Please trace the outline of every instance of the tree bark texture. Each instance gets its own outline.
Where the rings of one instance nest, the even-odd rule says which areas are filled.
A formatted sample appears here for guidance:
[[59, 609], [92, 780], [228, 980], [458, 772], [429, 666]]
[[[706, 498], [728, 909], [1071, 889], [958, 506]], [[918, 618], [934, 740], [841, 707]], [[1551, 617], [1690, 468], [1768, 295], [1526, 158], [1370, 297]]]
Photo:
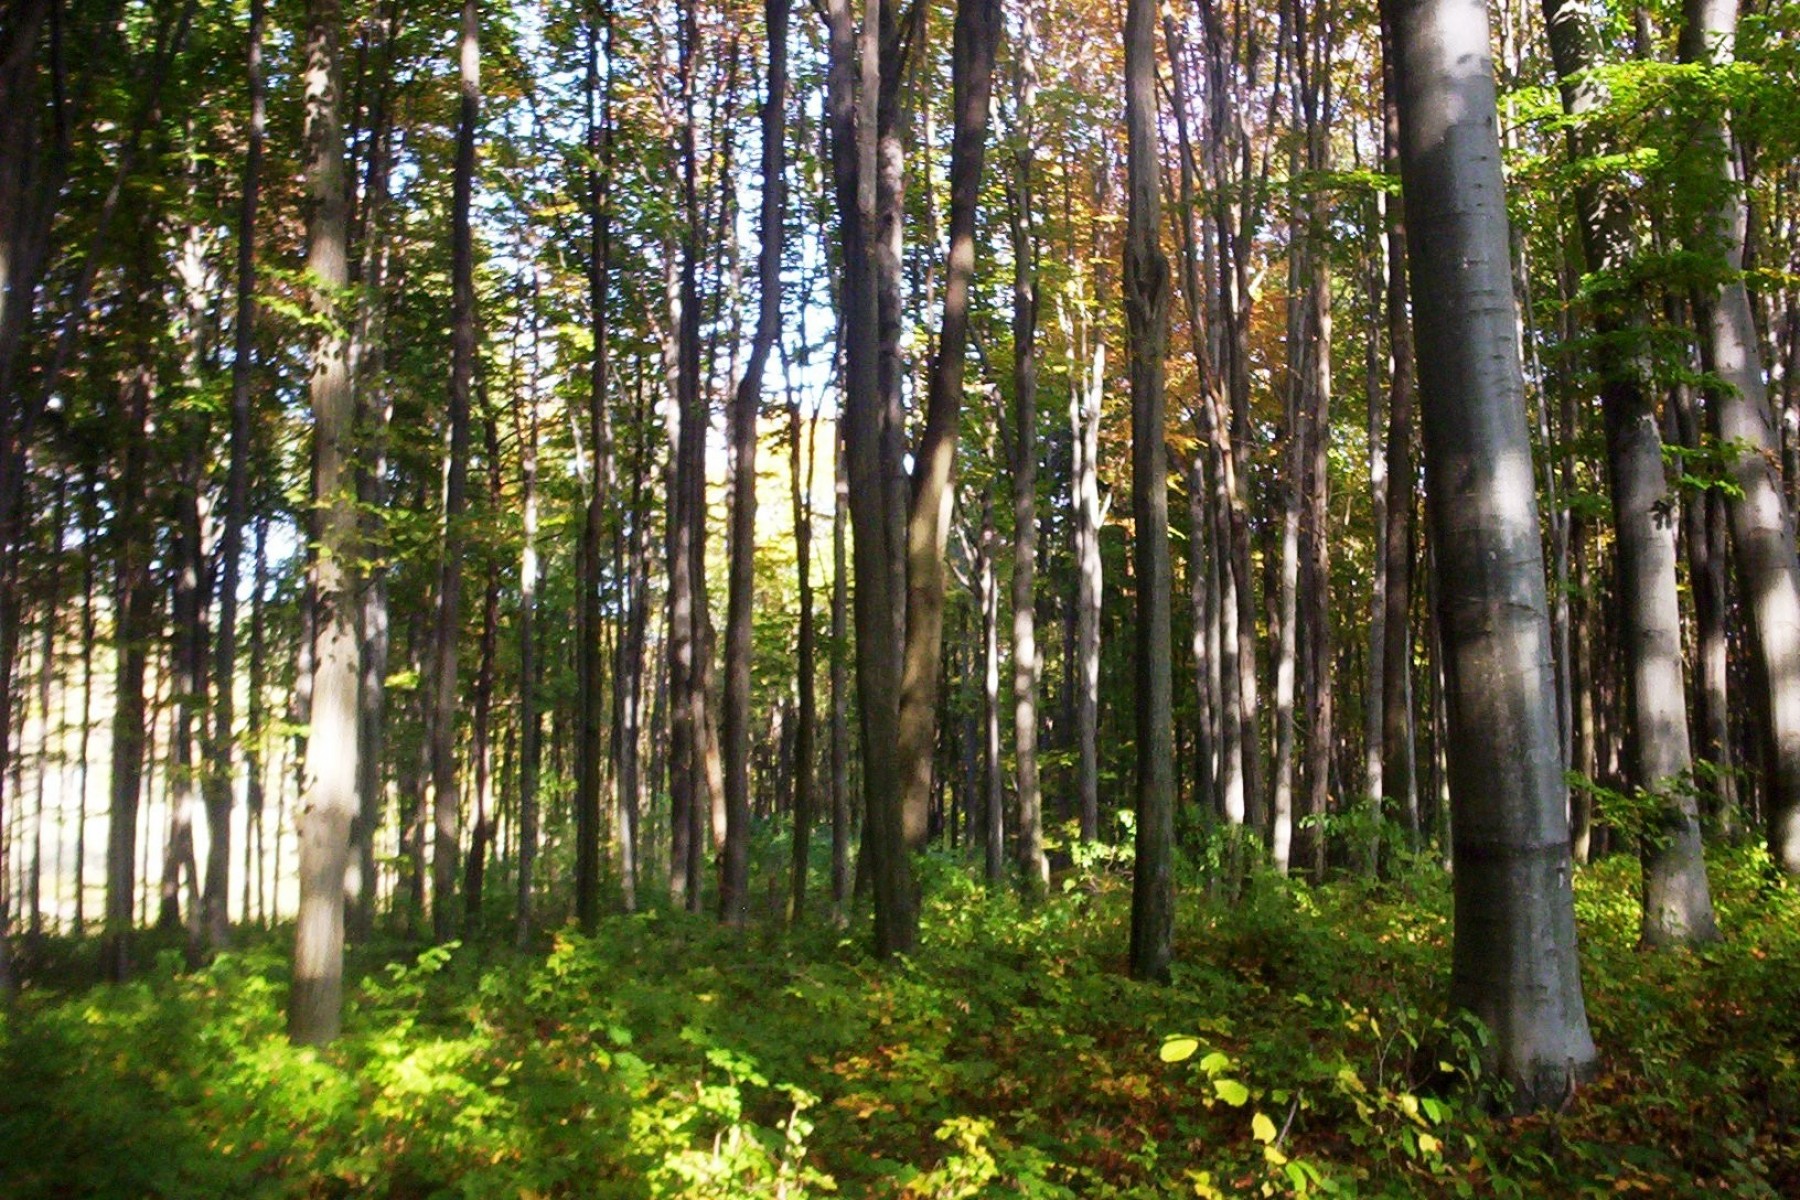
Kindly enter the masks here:
[[1483, 0], [1387, 0], [1397, 58], [1400, 146], [1422, 395], [1429, 504], [1443, 648], [1455, 897], [1451, 1001], [1481, 1019], [1493, 1033], [1492, 1058], [1523, 1107], [1553, 1106], [1596, 1062], [1581, 991], [1570, 875], [1571, 865], [1544, 570], [1510, 278], [1510, 261], [1487, 13]]

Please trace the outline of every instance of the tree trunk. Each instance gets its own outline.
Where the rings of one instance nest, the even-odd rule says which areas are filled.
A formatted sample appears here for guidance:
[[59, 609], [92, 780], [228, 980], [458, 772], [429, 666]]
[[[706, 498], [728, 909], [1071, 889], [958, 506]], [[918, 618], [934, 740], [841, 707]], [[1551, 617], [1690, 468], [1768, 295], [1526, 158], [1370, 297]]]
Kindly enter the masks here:
[[[1673, 525], [1654, 400], [1644, 373], [1644, 315], [1635, 296], [1601, 286], [1595, 293], [1596, 358], [1607, 437], [1608, 466], [1615, 523], [1620, 626], [1630, 714], [1627, 783], [1635, 790], [1657, 799], [1661, 812], [1640, 834], [1644, 885], [1641, 936], [1650, 946], [1718, 938], [1707, 882], [1691, 768]], [[1566, 112], [1577, 120], [1601, 110], [1608, 102], [1605, 86], [1590, 76], [1597, 64], [1594, 34], [1575, 0], [1545, 0], [1544, 12]], [[1629, 212], [1620, 189], [1585, 180], [1574, 188], [1580, 236], [1590, 273], [1604, 280], [1628, 271], [1634, 258]], [[1570, 134], [1570, 160], [1581, 161], [1595, 150], [1579, 132]]]
[[204, 794], [211, 837], [204, 896], [206, 937], [213, 950], [224, 948], [229, 936], [229, 857], [233, 775], [237, 625], [237, 594], [243, 550], [243, 530], [249, 507], [248, 471], [253, 403], [255, 300], [255, 230], [260, 194], [265, 112], [261, 54], [266, 0], [251, 0], [246, 60], [249, 106], [249, 123], [242, 177], [236, 264], [237, 269], [229, 458], [220, 544], [220, 574], [214, 668], [213, 719]]
[[[1383, 688], [1382, 773], [1385, 790], [1399, 804], [1411, 848], [1418, 849], [1420, 825], [1418, 789], [1414, 771], [1414, 717], [1412, 701], [1413, 638], [1412, 629], [1415, 512], [1413, 442], [1415, 371], [1407, 274], [1407, 239], [1403, 204], [1389, 202], [1386, 223], [1386, 323], [1390, 361], [1388, 402], [1386, 523], [1383, 550], [1386, 559]], [[1391, 176], [1400, 174], [1398, 100], [1389, 12], [1384, 4], [1382, 16], [1384, 142], [1384, 172]]]
[[999, 885], [1004, 873], [1005, 796], [999, 708], [1000, 660], [998, 644], [999, 602], [995, 568], [995, 537], [991, 495], [983, 495], [982, 519], [975, 564], [975, 593], [981, 621], [981, 728], [982, 793], [984, 805], [984, 863], [986, 880], [991, 887]]
[[453, 181], [452, 247], [452, 361], [448, 413], [448, 449], [442, 542], [430, 677], [432, 681], [431, 746], [434, 827], [432, 917], [434, 939], [441, 943], [454, 935], [460, 817], [455, 738], [458, 706], [458, 650], [469, 445], [470, 400], [475, 366], [476, 340], [472, 234], [470, 218], [475, 160], [475, 128], [479, 113], [479, 10], [476, 0], [463, 0], [460, 37], [460, 110]]
[[107, 851], [105, 934], [101, 952], [103, 974], [111, 981], [121, 982], [130, 974], [134, 900], [137, 888], [137, 826], [146, 752], [147, 718], [144, 689], [149, 643], [155, 618], [149, 566], [154, 541], [144, 498], [151, 379], [147, 365], [129, 373], [121, 390], [123, 452], [113, 500], [117, 545], [113, 607], [117, 669], [113, 700], [111, 791]]
[[[753, 635], [757, 425], [765, 367], [781, 332], [782, 304], [781, 274], [785, 212], [784, 139], [786, 109], [788, 0], [765, 0], [765, 20], [768, 42], [767, 94], [762, 111], [763, 182], [759, 266], [760, 309], [753, 343], [731, 414], [731, 438], [734, 454], [723, 724], [727, 831], [722, 856], [720, 918], [728, 924], [741, 925], [748, 919], [750, 807], [749, 736]], [[803, 899], [804, 870], [795, 884], [796, 908]], [[792, 413], [794, 446], [799, 447], [798, 414]], [[800, 826], [795, 823], [796, 845], [800, 845]]]
[[1127, 320], [1132, 406], [1134, 544], [1137, 621], [1136, 655], [1137, 713], [1136, 845], [1130, 947], [1132, 975], [1165, 982], [1170, 975], [1174, 911], [1172, 864], [1174, 806], [1171, 635], [1171, 599], [1163, 385], [1168, 316], [1169, 267], [1160, 245], [1159, 140], [1157, 125], [1155, 42], [1156, 11], [1150, 0], [1127, 0], [1125, 35], [1128, 213], [1123, 287]]
[[358, 650], [355, 615], [356, 582], [351, 567], [356, 552], [358, 519], [354, 490], [353, 396], [339, 298], [348, 284], [347, 203], [338, 44], [342, 17], [337, 0], [310, 0], [305, 67], [306, 184], [311, 206], [308, 227], [308, 271], [315, 282], [310, 306], [327, 329], [314, 345], [310, 395], [314, 421], [313, 485], [318, 553], [311, 564], [315, 609], [312, 691], [304, 787], [297, 816], [300, 898], [288, 1019], [289, 1037], [298, 1044], [321, 1044], [334, 1040], [341, 1026], [345, 883], [351, 823], [357, 814], [359, 730], [357, 706]]
[[539, 564], [537, 545], [538, 522], [539, 388], [539, 317], [537, 275], [533, 269], [530, 295], [525, 301], [530, 327], [526, 388], [515, 396], [514, 427], [519, 446], [522, 520], [518, 630], [519, 650], [519, 797], [516, 854], [517, 869], [514, 942], [521, 950], [530, 943], [534, 919], [534, 875], [539, 835], [539, 781], [541, 733], [536, 617]]
[[1036, 634], [1037, 513], [1037, 380], [1036, 337], [1039, 309], [1035, 235], [1031, 207], [1033, 199], [1034, 115], [1038, 75], [1034, 58], [1036, 31], [1034, 8], [1028, 3], [1022, 6], [1016, 45], [1017, 64], [1014, 79], [1014, 118], [1018, 126], [1014, 160], [1015, 192], [1010, 220], [1014, 268], [1012, 320], [1014, 413], [1012, 478], [1014, 519], [1014, 557], [1012, 584], [1015, 773], [1020, 815], [1019, 852], [1023, 881], [1031, 891], [1041, 891], [1048, 885], [1048, 862], [1043, 849], [1043, 820], [1038, 751], [1038, 704], [1042, 665]]
[[1451, 1003], [1475, 1013], [1494, 1035], [1490, 1055], [1522, 1108], [1557, 1104], [1596, 1061], [1581, 992], [1570, 878], [1569, 843], [1541, 543], [1510, 281], [1509, 253], [1486, 7], [1480, 0], [1388, 0], [1397, 58], [1400, 145], [1422, 385], [1430, 509], [1447, 687], [1448, 774], [1452, 805], [1455, 905]]
[[833, 914], [843, 921], [851, 887], [849, 853], [851, 817], [848, 764], [848, 683], [846, 665], [848, 610], [846, 546], [846, 520], [849, 506], [846, 467], [840, 438], [834, 425], [834, 501], [832, 525], [833, 568], [831, 606], [830, 677], [832, 846], [831, 875]]
[[889, 465], [898, 432], [889, 429], [899, 414], [889, 411], [882, 375], [881, 291], [884, 277], [898, 267], [877, 248], [877, 151], [895, 116], [882, 100], [886, 75], [898, 73], [892, 4], [871, 0], [870, 17], [859, 37], [848, 0], [827, 0], [829, 35], [828, 111], [834, 184], [841, 227], [844, 379], [842, 418], [855, 573], [855, 639], [866, 816], [863, 847], [875, 896], [875, 943], [878, 954], [911, 953], [917, 941], [917, 913], [901, 803], [900, 761], [897, 754], [901, 673], [899, 624], [905, 600], [894, 570], [901, 546], [890, 511], [895, 505]]
[[[1708, 390], [1711, 421], [1721, 444], [1743, 446], [1727, 467], [1734, 489], [1728, 509], [1734, 551], [1753, 649], [1761, 665], [1755, 676], [1764, 692], [1757, 707], [1768, 749], [1766, 824], [1771, 855], [1783, 873], [1800, 875], [1800, 564], [1796, 564], [1793, 516], [1781, 485], [1778, 442], [1763, 376], [1753, 315], [1742, 274], [1744, 212], [1725, 128], [1717, 126], [1701, 131], [1724, 183], [1723, 198], [1690, 248], [1723, 258], [1728, 280], [1697, 295], [1703, 368], [1724, 385]], [[1717, 66], [1733, 62], [1738, 0], [1686, 0], [1679, 55], [1684, 63]]]
[[[578, 551], [576, 617], [577, 650], [575, 836], [575, 915], [584, 931], [592, 932], [599, 919], [601, 808], [601, 748], [604, 720], [600, 631], [604, 616], [601, 592], [601, 546], [605, 533], [611, 459], [607, 393], [610, 368], [609, 326], [613, 77], [613, 6], [609, 0], [601, 8], [606, 66], [603, 82], [599, 70], [601, 32], [587, 28], [586, 104], [587, 147], [593, 163], [588, 175], [589, 227], [589, 316], [593, 345], [586, 421], [591, 458]], [[678, 509], [670, 504], [671, 529]], [[671, 574], [671, 604], [674, 600], [675, 575]]]
[[1077, 797], [1081, 840], [1090, 843], [1099, 837], [1098, 699], [1099, 693], [1101, 604], [1103, 596], [1103, 563], [1098, 539], [1104, 518], [1098, 484], [1098, 435], [1102, 412], [1106, 350], [1105, 337], [1081, 318], [1082, 340], [1093, 339], [1092, 360], [1086, 381], [1079, 379], [1080, 356], [1071, 364], [1077, 377], [1071, 384], [1071, 432], [1074, 448], [1075, 553], [1077, 578], [1075, 614], [1075, 722], [1078, 747]]
[[797, 705], [794, 740], [793, 835], [788, 921], [798, 923], [804, 916], [816, 791], [816, 713], [815, 682], [816, 640], [811, 569], [813, 464], [816, 460], [817, 413], [808, 420], [803, 443], [799, 400], [789, 390], [790, 460], [799, 608], [797, 643]]
[[941, 328], [931, 375], [924, 433], [916, 450], [906, 530], [906, 629], [899, 711], [898, 748], [907, 849], [919, 850], [926, 841], [935, 749], [942, 662], [942, 632], [946, 582], [945, 551], [954, 496], [951, 482], [960, 418], [975, 260], [976, 222], [989, 114], [994, 56], [1000, 28], [999, 0], [958, 0], [954, 37], [952, 83], [955, 119], [950, 166], [949, 258]]

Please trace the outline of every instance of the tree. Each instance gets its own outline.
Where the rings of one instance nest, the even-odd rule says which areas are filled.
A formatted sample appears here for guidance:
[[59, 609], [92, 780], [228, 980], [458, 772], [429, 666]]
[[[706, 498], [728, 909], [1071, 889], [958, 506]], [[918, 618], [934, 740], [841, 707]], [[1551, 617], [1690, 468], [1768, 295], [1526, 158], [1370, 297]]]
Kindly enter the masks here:
[[1486, 7], [1480, 0], [1385, 0], [1395, 48], [1400, 149], [1423, 408], [1428, 497], [1447, 688], [1449, 782], [1452, 806], [1455, 908], [1451, 1003], [1480, 1017], [1493, 1034], [1491, 1056], [1523, 1108], [1556, 1104], [1596, 1062], [1580, 985], [1543, 562], [1510, 285], [1510, 261]]
[[[749, 732], [754, 592], [755, 463], [758, 419], [764, 370], [781, 332], [785, 140], [788, 0], [767, 0], [764, 13], [768, 40], [767, 92], [762, 113], [763, 186], [759, 267], [760, 307], [753, 343], [731, 414], [731, 438], [734, 454], [724, 708], [723, 712], [727, 834], [722, 856], [720, 916], [727, 924], [742, 925], [748, 917], [750, 794]], [[798, 418], [795, 414], [793, 438], [798, 446]], [[796, 907], [804, 887], [796, 883]], [[804, 843], [796, 821], [797, 844]]]
[[460, 816], [455, 734], [458, 705], [458, 649], [470, 431], [470, 402], [475, 367], [476, 329], [471, 211], [475, 157], [475, 128], [479, 115], [479, 10], [476, 0], [464, 0], [461, 19], [459, 65], [460, 84], [452, 224], [452, 361], [447, 417], [448, 433], [442, 550], [440, 560], [432, 662], [433, 703], [430, 723], [434, 816], [433, 888], [432, 907], [434, 936], [441, 942], [453, 936]]
[[[1690, 239], [1690, 249], [1723, 262], [1724, 276], [1717, 284], [1696, 288], [1702, 364], [1718, 384], [1708, 390], [1708, 408], [1713, 427], [1722, 445], [1738, 448], [1727, 469], [1733, 489], [1728, 507], [1733, 549], [1762, 691], [1757, 708], [1768, 747], [1767, 831], [1771, 856], [1787, 875], [1800, 875], [1800, 607], [1800, 563], [1796, 562], [1793, 514], [1781, 484], [1779, 446], [1764, 379], [1755, 319], [1743, 278], [1744, 212], [1726, 128], [1717, 121], [1701, 126], [1700, 135], [1717, 173], [1719, 193], [1700, 231]], [[1679, 53], [1684, 63], [1716, 67], [1733, 62], [1738, 0], [1685, 0]]]
[[928, 809], [936, 742], [946, 578], [945, 553], [953, 502], [951, 482], [959, 428], [976, 254], [975, 229], [988, 124], [994, 58], [1000, 23], [999, 0], [959, 0], [955, 22], [952, 77], [954, 122], [950, 168], [949, 256], [941, 328], [932, 368], [924, 431], [915, 450], [906, 527], [906, 618], [898, 729], [903, 811], [906, 815], [908, 850], [923, 845], [925, 830], [915, 816]]
[[1163, 386], [1168, 314], [1169, 266], [1160, 246], [1160, 177], [1156, 103], [1155, 10], [1149, 0], [1128, 0], [1125, 21], [1125, 84], [1128, 139], [1128, 216], [1124, 284], [1130, 366], [1132, 410], [1134, 549], [1137, 584], [1137, 699], [1136, 860], [1133, 889], [1130, 960], [1135, 977], [1167, 981], [1172, 959], [1174, 811], [1170, 569]]
[[[1646, 379], [1642, 303], [1627, 283], [1632, 256], [1629, 210], [1619, 187], [1591, 180], [1576, 185], [1576, 207], [1582, 245], [1595, 286], [1596, 346], [1615, 522], [1620, 624], [1631, 722], [1627, 738], [1631, 786], [1656, 800], [1662, 812], [1640, 835], [1644, 862], [1643, 937], [1651, 945], [1712, 940], [1717, 937], [1700, 838], [1697, 799], [1691, 773], [1676, 566], [1675, 532], [1670, 514], [1655, 404]], [[1591, 75], [1598, 63], [1586, 14], [1567, 0], [1545, 0], [1545, 17], [1566, 111], [1573, 117], [1593, 116], [1606, 101], [1604, 86]], [[1595, 148], [1578, 132], [1571, 135], [1570, 154], [1578, 160]]]
[[316, 508], [311, 584], [317, 613], [312, 641], [313, 679], [304, 789], [295, 821], [299, 850], [300, 904], [296, 922], [293, 980], [288, 1009], [288, 1033], [297, 1044], [322, 1044], [335, 1039], [341, 1025], [344, 928], [344, 889], [351, 823], [357, 814], [358, 719], [357, 702], [358, 649], [355, 616], [358, 517], [353, 486], [353, 401], [341, 296], [348, 283], [347, 196], [338, 45], [343, 21], [337, 0], [309, 0], [305, 66], [305, 115], [308, 265], [311, 310], [320, 328], [313, 349], [309, 389], [313, 420], [313, 495]]

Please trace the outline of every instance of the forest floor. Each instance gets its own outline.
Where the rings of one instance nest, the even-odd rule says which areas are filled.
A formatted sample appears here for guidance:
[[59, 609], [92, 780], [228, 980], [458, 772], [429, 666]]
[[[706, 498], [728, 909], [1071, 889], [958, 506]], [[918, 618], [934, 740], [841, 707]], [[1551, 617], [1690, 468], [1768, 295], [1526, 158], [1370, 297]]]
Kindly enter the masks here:
[[1724, 943], [1700, 951], [1637, 952], [1634, 862], [1616, 857], [1578, 876], [1586, 993], [1602, 1070], [1558, 1112], [1515, 1120], [1486, 1116], [1467, 1090], [1415, 1091], [1415, 1069], [1477, 1073], [1479, 1028], [1438, 1022], [1448, 973], [1449, 883], [1430, 867], [1382, 885], [1347, 879], [1317, 889], [1255, 877], [1232, 902], [1187, 890], [1180, 909], [1174, 986], [1136, 984], [1124, 972], [1129, 887], [1103, 870], [1081, 875], [1036, 909], [987, 895], [954, 864], [930, 860], [922, 952], [901, 966], [873, 962], [861, 926], [723, 931], [707, 919], [662, 911], [608, 919], [594, 939], [558, 932], [530, 955], [493, 940], [434, 950], [391, 940], [356, 952], [345, 1035], [325, 1053], [290, 1048], [283, 1035], [286, 935], [278, 930], [194, 973], [171, 951], [130, 986], [29, 986], [0, 1025], [0, 1197], [720, 1197], [838, 1195], [914, 1197], [1800, 1195], [1800, 890], [1770, 883], [1756, 854], [1731, 850], [1711, 860]]

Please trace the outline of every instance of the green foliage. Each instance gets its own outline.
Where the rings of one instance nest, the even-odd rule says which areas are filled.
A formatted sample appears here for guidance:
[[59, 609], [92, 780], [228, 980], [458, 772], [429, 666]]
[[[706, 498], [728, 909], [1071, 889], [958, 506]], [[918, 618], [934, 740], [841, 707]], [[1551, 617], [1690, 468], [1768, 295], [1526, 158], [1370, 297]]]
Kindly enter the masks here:
[[938, 1197], [1786, 1195], [1800, 1185], [1800, 1054], [1800, 896], [1772, 879], [1760, 851], [1715, 855], [1714, 893], [1728, 941], [1695, 953], [1638, 954], [1634, 861], [1615, 857], [1577, 877], [1588, 1001], [1603, 1060], [1600, 1076], [1559, 1113], [1499, 1122], [1480, 1107], [1483, 1028], [1442, 1014], [1450, 935], [1450, 882], [1430, 868], [1310, 889], [1253, 869], [1230, 905], [1190, 891], [1180, 912], [1176, 981], [1166, 988], [1127, 979], [1122, 955], [1130, 889], [1111, 861], [1077, 869], [1080, 886], [1032, 905], [987, 890], [947, 859], [934, 860], [924, 947], [915, 959], [885, 968], [865, 956], [859, 934], [822, 925], [731, 932], [688, 914], [656, 912], [609, 920], [592, 940], [565, 932], [533, 955], [478, 942], [411, 953], [396, 945], [363, 947], [344, 1037], [326, 1052], [291, 1048], [284, 1037], [285, 941], [254, 945], [185, 976], [172, 958], [139, 983], [76, 993], [28, 992], [0, 1023], [0, 1195], [71, 1196], [842, 1196]]

